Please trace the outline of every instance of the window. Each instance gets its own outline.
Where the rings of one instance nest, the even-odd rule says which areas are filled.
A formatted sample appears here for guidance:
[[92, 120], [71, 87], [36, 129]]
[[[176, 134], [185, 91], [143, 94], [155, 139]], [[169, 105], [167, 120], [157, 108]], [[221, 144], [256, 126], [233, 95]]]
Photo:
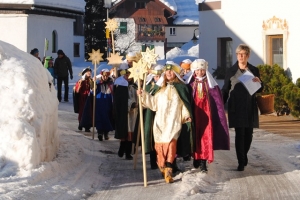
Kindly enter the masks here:
[[154, 21], [157, 22], [161, 22], [161, 18], [154, 18]]
[[144, 2], [135, 2], [135, 8], [138, 9], [144, 9], [146, 7], [146, 3]]
[[146, 22], [146, 18], [140, 17], [139, 20], [141, 22]]
[[127, 34], [127, 22], [120, 22], [120, 28], [119, 26], [120, 32], [120, 34]]
[[272, 35], [268, 36], [268, 64], [269, 62], [271, 66], [275, 64], [277, 64], [281, 67], [283, 67], [283, 35]]
[[57, 51], [57, 34], [55, 30], [52, 32], [52, 53], [56, 53]]
[[146, 49], [149, 48], [151, 50], [155, 48], [154, 45], [150, 44], [142, 44], [142, 49], [141, 47], [142, 51], [142, 52], [146, 52]]
[[74, 57], [80, 57], [80, 43], [74, 43]]
[[218, 38], [218, 45], [217, 52], [218, 50], [217, 57], [217, 66], [213, 67], [213, 68], [215, 71], [213, 73], [217, 79], [224, 79], [225, 77], [225, 75], [226, 69], [232, 66], [232, 38], [225, 37], [227, 38]]
[[170, 28], [170, 35], [176, 35], [175, 28]]

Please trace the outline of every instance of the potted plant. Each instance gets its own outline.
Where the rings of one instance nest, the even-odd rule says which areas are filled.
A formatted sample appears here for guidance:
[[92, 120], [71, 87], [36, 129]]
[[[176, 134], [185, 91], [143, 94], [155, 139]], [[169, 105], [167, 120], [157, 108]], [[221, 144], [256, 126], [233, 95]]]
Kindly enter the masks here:
[[291, 81], [291, 80], [285, 72], [279, 65], [276, 64], [272, 66], [268, 65], [261, 65], [257, 66], [260, 72], [260, 77], [264, 86], [264, 88], [262, 92], [258, 94], [257, 95], [257, 101], [261, 114], [267, 114], [272, 113], [275, 111], [279, 111], [283, 105], [287, 104], [286, 103], [285, 99], [284, 101], [284, 96], [282, 88], [286, 85], [292, 82]]

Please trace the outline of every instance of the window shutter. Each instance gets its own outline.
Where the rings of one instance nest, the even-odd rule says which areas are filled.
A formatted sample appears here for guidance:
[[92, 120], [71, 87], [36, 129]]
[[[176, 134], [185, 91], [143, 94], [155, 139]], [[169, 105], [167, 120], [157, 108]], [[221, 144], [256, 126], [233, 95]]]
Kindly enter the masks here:
[[122, 34], [127, 34], [127, 22], [120, 22], [120, 27], [119, 27], [121, 35]]

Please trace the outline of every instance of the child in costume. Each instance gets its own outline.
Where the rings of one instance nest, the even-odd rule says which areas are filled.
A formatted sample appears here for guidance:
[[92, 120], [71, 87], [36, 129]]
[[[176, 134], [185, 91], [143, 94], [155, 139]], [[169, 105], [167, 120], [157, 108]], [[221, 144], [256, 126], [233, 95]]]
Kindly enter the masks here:
[[[92, 122], [93, 121], [89, 120], [82, 122], [82, 118], [85, 105], [89, 94], [90, 94], [90, 90], [93, 89], [93, 85], [94, 83], [91, 77], [91, 74], [92, 70], [88, 67], [83, 70], [80, 75], [81, 75], [81, 79], [77, 81], [73, 89], [73, 93], [74, 113], [78, 113], [78, 117], [79, 125], [77, 129], [82, 130], [83, 126], [85, 128], [85, 132], [90, 132], [90, 127], [92, 126]], [[86, 119], [90, 119], [90, 117], [85, 117]]]
[[123, 157], [124, 153], [126, 154], [126, 160], [131, 160], [134, 158], [131, 156], [132, 146], [132, 138], [135, 126], [137, 116], [138, 112], [138, 107], [136, 91], [137, 87], [133, 82], [133, 80], [129, 78], [130, 73], [127, 69], [128, 67], [127, 63], [123, 62], [120, 67], [120, 71], [119, 72], [120, 76], [115, 80], [114, 85], [114, 89], [113, 108], [115, 123], [115, 138], [121, 140], [119, 149], [118, 154], [119, 157]]
[[211, 163], [214, 159], [214, 154], [213, 150], [229, 150], [229, 132], [226, 118], [224, 108], [222, 97], [220, 89], [218, 85], [208, 70], [208, 63], [203, 59], [196, 59], [191, 65], [191, 71], [186, 76], [186, 83], [188, 83], [192, 89], [193, 103], [194, 113], [195, 135], [195, 151], [193, 154], [194, 159], [193, 164], [195, 168], [199, 168], [203, 172], [207, 172], [206, 162]]
[[[153, 96], [147, 92], [141, 90], [137, 92], [141, 97], [143, 106], [156, 112], [153, 124], [153, 132], [155, 144], [155, 148], [157, 155], [157, 163], [160, 170], [165, 179], [166, 183], [170, 183], [174, 182], [172, 175], [172, 164], [175, 158], [176, 153], [185, 155], [190, 153], [191, 148], [190, 144], [191, 132], [187, 124], [191, 122], [192, 111], [190, 101], [190, 94], [188, 88], [184, 83], [180, 76], [180, 69], [179, 65], [173, 62], [167, 62], [164, 68], [164, 75], [160, 90]], [[187, 139], [186, 143], [180, 142], [178, 141], [181, 136]], [[177, 146], [179, 142], [181, 145]], [[187, 149], [187, 152], [183, 151]]]
[[109, 132], [113, 130], [112, 112], [113, 100], [112, 102], [113, 85], [113, 81], [111, 77], [110, 76], [110, 71], [107, 69], [103, 69], [100, 74], [95, 78], [97, 78], [96, 82], [95, 111], [95, 124], [97, 131], [98, 135], [98, 139], [103, 142], [103, 135], [105, 140], [109, 140], [108, 133]]

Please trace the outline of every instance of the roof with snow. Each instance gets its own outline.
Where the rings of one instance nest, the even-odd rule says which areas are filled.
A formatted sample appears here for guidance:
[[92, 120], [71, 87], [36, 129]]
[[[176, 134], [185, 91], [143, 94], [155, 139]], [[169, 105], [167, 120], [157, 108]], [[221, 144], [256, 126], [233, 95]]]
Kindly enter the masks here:
[[[177, 12], [177, 13], [174, 17], [175, 19], [173, 23], [176, 25], [198, 25], [199, 23], [199, 19], [198, 4], [201, 3], [202, 0], [159, 0], [171, 9]], [[119, 0], [113, 0], [112, 2], [115, 4], [121, 1]]]

